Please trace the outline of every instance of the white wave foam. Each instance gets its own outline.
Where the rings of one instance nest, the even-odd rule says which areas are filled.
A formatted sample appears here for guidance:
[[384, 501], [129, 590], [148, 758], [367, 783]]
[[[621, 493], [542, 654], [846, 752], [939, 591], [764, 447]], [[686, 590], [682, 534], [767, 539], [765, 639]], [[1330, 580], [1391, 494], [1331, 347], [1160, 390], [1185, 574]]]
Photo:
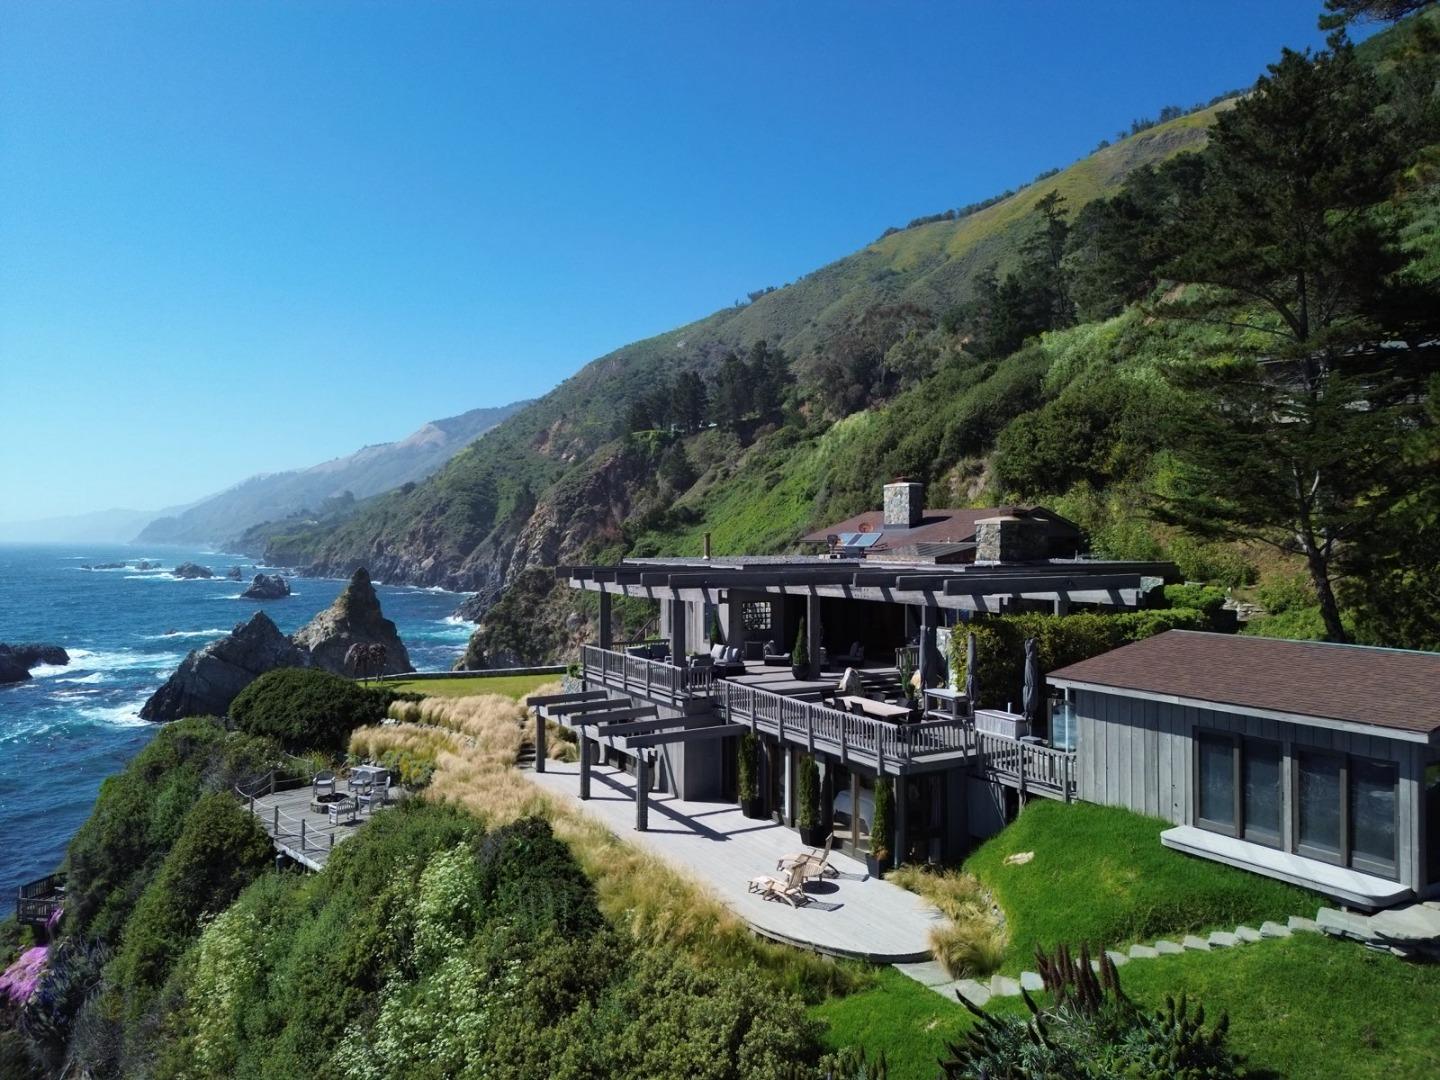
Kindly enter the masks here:
[[114, 671], [132, 669], [158, 668], [175, 665], [185, 654], [176, 652], [152, 653], [134, 652], [127, 650], [118, 651], [74, 649], [70, 650], [71, 664], [59, 670], [74, 672]]
[[199, 630], [177, 631], [172, 631], [162, 634], [145, 635], [145, 640], [156, 640], [165, 641], [186, 638], [216, 638], [226, 636], [231, 631], [221, 628]]
[[452, 614], [439, 621], [448, 625], [470, 627], [474, 625], [472, 621], [462, 616]]
[[141, 699], [117, 706], [86, 708], [77, 710], [77, 715], [92, 721], [118, 727], [143, 727], [149, 723], [140, 717], [140, 709], [143, 704]]
[[[31, 676], [35, 678], [51, 678], [66, 673], [71, 669], [63, 665], [42, 664], [30, 669]], [[71, 653], [72, 659], [75, 653]]]
[[57, 680], [57, 682], [67, 684], [93, 684], [102, 682], [106, 680], [106, 675], [102, 672], [94, 672], [84, 676], [72, 678], [62, 678]]

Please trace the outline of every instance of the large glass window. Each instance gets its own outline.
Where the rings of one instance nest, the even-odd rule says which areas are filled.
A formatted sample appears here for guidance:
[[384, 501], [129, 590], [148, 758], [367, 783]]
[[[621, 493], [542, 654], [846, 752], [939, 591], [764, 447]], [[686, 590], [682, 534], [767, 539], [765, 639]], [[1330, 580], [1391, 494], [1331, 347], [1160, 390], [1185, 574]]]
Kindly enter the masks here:
[[1198, 792], [1198, 819], [1203, 827], [1233, 834], [1236, 828], [1235, 783], [1235, 742], [1230, 736], [1202, 733], [1198, 740], [1197, 788]]
[[1343, 757], [1301, 750], [1297, 754], [1296, 781], [1297, 847], [1300, 854], [1339, 862], [1342, 852], [1342, 775]]
[[1281, 750], [1279, 744], [1258, 740], [1246, 740], [1243, 745], [1243, 807], [1244, 839], [1272, 846], [1279, 846], [1281, 839]]
[[1349, 791], [1351, 818], [1351, 842], [1352, 864], [1359, 868], [1392, 875], [1396, 867], [1396, 803], [1397, 769], [1395, 764], [1352, 758], [1349, 763]]

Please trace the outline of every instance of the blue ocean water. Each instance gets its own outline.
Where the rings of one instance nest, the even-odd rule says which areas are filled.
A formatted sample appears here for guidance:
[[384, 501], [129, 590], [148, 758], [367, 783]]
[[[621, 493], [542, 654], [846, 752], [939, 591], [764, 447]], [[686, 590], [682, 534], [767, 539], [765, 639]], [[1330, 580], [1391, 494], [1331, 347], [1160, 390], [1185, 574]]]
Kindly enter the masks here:
[[[119, 770], [153, 736], [156, 726], [138, 718], [139, 708], [189, 651], [221, 636], [261, 607], [288, 634], [334, 601], [346, 582], [336, 579], [292, 578], [292, 597], [273, 601], [240, 600], [243, 584], [223, 578], [178, 580], [167, 571], [188, 559], [221, 573], [240, 564], [248, 578], [258, 571], [252, 559], [221, 553], [111, 545], [0, 545], [0, 643], [44, 642], [65, 646], [72, 659], [67, 667], [37, 667], [27, 683], [0, 687], [0, 891], [0, 898], [11, 897], [16, 886], [58, 866], [68, 841], [90, 811], [102, 779]], [[462, 597], [441, 590], [376, 585], [384, 613], [395, 622], [416, 669], [449, 668], [464, 649], [471, 626], [451, 616]], [[83, 570], [83, 564], [129, 562], [123, 570]], [[143, 559], [166, 568], [142, 573], [132, 565]]]

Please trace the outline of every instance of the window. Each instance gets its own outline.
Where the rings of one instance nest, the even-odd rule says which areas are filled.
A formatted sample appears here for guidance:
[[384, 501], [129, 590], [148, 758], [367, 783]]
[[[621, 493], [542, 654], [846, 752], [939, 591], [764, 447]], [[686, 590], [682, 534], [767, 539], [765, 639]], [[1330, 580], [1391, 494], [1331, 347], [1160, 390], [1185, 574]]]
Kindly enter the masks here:
[[771, 604], [767, 601], [761, 602], [745, 602], [741, 604], [741, 619], [743, 628], [746, 632], [767, 631], [771, 628]]
[[1343, 809], [1342, 757], [1313, 751], [1299, 750], [1296, 755], [1296, 849], [1304, 856], [1337, 862], [1342, 861], [1343, 843], [1342, 831]]
[[1199, 827], [1271, 846], [1279, 846], [1281, 837], [1281, 748], [1276, 742], [1246, 738], [1230, 733], [1200, 731], [1197, 735], [1196, 784], [1197, 797], [1196, 816]]
[[1243, 745], [1243, 809], [1244, 839], [1270, 846], [1281, 846], [1281, 750], [1278, 744], [1247, 739]]
[[1234, 835], [1235, 828], [1235, 742], [1231, 736], [1202, 733], [1198, 740], [1198, 773], [1197, 782], [1199, 823], [1202, 827]]
[[1351, 862], [1357, 868], [1392, 876], [1396, 870], [1396, 795], [1398, 771], [1394, 764], [1353, 758], [1349, 764], [1349, 799], [1351, 815]]

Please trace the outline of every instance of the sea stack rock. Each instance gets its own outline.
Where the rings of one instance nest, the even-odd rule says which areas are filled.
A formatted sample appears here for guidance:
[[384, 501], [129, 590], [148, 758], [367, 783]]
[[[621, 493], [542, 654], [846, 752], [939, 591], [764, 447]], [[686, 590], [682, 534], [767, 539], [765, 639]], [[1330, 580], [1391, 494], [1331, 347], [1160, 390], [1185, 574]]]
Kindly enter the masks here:
[[0, 685], [25, 681], [31, 678], [30, 670], [40, 664], [63, 666], [68, 664], [70, 659], [65, 649], [57, 645], [35, 644], [23, 644], [12, 646], [0, 642]]
[[229, 568], [226, 575], [227, 579], [237, 581], [243, 580], [243, 572], [240, 566], [236, 565]]
[[383, 617], [379, 601], [366, 569], [362, 568], [355, 572], [346, 588], [329, 608], [320, 613], [293, 636], [294, 644], [309, 650], [313, 666], [342, 675], [356, 674], [346, 666], [346, 655], [354, 644], [378, 644], [384, 646], [386, 655], [384, 667], [369, 674], [399, 674], [413, 671], [406, 651], [393, 622]]
[[185, 579], [210, 578], [214, 577], [212, 569], [190, 562], [185, 562], [172, 571], [173, 576]]
[[284, 578], [278, 574], [273, 576], [261, 573], [256, 574], [250, 586], [241, 594], [243, 598], [268, 600], [284, 598], [291, 595], [290, 587]]
[[154, 721], [167, 721], [195, 715], [223, 716], [234, 698], [254, 679], [268, 671], [280, 668], [308, 666], [308, 658], [302, 650], [295, 647], [263, 612], [256, 612], [249, 620], [237, 625], [230, 634], [190, 653], [170, 678], [141, 708], [141, 718]]

